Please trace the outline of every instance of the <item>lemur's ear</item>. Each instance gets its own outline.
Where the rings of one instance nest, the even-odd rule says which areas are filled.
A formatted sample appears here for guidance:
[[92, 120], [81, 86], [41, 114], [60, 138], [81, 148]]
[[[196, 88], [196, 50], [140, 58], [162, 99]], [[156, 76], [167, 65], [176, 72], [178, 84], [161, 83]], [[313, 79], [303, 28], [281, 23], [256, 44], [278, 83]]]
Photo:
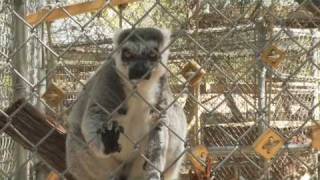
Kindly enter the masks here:
[[158, 40], [162, 41], [161, 45], [161, 49], [162, 49], [168, 46], [170, 42], [170, 39], [171, 33], [168, 29], [162, 28], [155, 28], [152, 27], [148, 28], [143, 28], [129, 29], [119, 30], [114, 33], [113, 40], [115, 47], [118, 47], [122, 40], [126, 38], [133, 30], [136, 33], [144, 39], [150, 39], [150, 40], [154, 38], [154, 40]]

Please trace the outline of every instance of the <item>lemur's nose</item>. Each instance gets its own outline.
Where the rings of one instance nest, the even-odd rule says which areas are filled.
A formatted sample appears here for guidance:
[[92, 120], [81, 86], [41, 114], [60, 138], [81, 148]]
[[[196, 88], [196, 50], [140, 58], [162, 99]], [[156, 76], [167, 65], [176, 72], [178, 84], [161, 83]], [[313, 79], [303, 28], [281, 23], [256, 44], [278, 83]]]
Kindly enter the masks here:
[[147, 79], [147, 80], [149, 79], [151, 75], [149, 67], [147, 66], [145, 62], [137, 62], [130, 67], [129, 68], [129, 78], [130, 80], [139, 79]]

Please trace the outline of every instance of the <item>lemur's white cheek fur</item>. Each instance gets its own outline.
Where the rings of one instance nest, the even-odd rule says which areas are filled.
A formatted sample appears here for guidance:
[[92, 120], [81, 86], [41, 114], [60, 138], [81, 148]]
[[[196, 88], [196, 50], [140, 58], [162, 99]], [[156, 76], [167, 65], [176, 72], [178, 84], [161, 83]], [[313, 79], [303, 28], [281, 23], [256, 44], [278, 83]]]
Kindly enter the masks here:
[[120, 57], [121, 57], [119, 53], [115, 54], [114, 53], [114, 58], [117, 70], [121, 72], [121, 76], [128, 77], [128, 68], [122, 61]]

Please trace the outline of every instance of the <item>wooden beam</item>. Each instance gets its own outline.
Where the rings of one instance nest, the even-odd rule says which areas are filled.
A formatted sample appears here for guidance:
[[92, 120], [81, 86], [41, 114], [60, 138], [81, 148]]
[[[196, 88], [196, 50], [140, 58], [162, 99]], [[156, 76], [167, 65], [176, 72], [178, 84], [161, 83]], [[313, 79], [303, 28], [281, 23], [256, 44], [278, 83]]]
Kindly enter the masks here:
[[[223, 94], [232, 90], [230, 93], [235, 94], [257, 94], [259, 89], [258, 90], [257, 84], [237, 84], [234, 89], [234, 87], [229, 84], [228, 85], [221, 83], [212, 83], [207, 86], [207, 88], [205, 88], [202, 84], [201, 86], [200, 93], [203, 94]], [[309, 94], [315, 91], [315, 87], [312, 83], [296, 82], [288, 82], [287, 84], [289, 89], [291, 93], [296, 94]], [[278, 82], [276, 81], [273, 81], [271, 92], [268, 88], [266, 93], [275, 94], [279, 93], [282, 89], [281, 85], [282, 81], [278, 81], [280, 83], [276, 84]], [[174, 84], [170, 86], [174, 94], [175, 93], [179, 93], [184, 88], [180, 85], [178, 84]], [[269, 82], [271, 81], [266, 81]]]
[[[43, 21], [44, 22], [52, 22], [58, 19], [67, 18], [70, 16], [64, 11], [66, 11], [71, 15], [73, 16], [81, 14], [99, 10], [100, 9], [105, 5], [106, 1], [107, 0], [94, 0], [96, 1], [92, 1], [81, 3], [56, 8], [52, 10], [48, 9], [42, 9], [37, 12], [33, 14], [28, 15], [26, 18], [27, 22], [33, 25], [37, 24]], [[133, 2], [138, 0], [111, 0], [110, 6], [116, 6], [125, 4]]]
[[[66, 130], [61, 126], [56, 123], [54, 119], [46, 116], [37, 110], [35, 107], [28, 103], [26, 103], [24, 99], [20, 99], [14, 103], [5, 111], [8, 115], [13, 115], [9, 126], [4, 129], [4, 132], [14, 139], [15, 141], [31, 151], [35, 151], [34, 146], [38, 143], [36, 151], [38, 155], [57, 171], [62, 172], [66, 171], [65, 152]], [[9, 119], [4, 115], [0, 113], [0, 129], [4, 128], [10, 119]], [[65, 177], [69, 180], [74, 180], [71, 174], [67, 173], [66, 172]]]

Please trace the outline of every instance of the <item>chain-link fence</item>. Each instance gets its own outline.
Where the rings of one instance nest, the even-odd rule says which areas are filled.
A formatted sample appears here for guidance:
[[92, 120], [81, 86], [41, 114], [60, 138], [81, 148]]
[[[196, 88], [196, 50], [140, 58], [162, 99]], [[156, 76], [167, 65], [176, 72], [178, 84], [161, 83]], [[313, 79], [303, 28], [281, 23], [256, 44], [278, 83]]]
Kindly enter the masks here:
[[[67, 118], [81, 91], [92, 74], [117, 51], [112, 41], [113, 34], [120, 29], [146, 27], [164, 27], [172, 31], [169, 47], [170, 51], [169, 61], [165, 68], [170, 76], [170, 86], [174, 95], [174, 102], [164, 108], [170, 108], [175, 102], [184, 108], [188, 124], [188, 134], [186, 139], [180, 139], [185, 145], [182, 153], [173, 158], [172, 165], [183, 156], [184, 160], [179, 172], [182, 179], [198, 180], [203, 179], [320, 179], [318, 156], [320, 127], [318, 123], [320, 119], [319, 100], [320, 86], [319, 82], [320, 54], [319, 48], [320, 0], [234, 0], [140, 1], [66, 0], [62, 1], [2, 0], [0, 4], [0, 127], [1, 134], [0, 145], [0, 178], [7, 179], [73, 179], [65, 162], [65, 141], [68, 128]], [[142, 152], [139, 156], [148, 162], [148, 158]], [[181, 138], [173, 130], [166, 126], [177, 138]], [[134, 139], [131, 144], [139, 145], [138, 140]], [[126, 130], [120, 135], [126, 137]]]

